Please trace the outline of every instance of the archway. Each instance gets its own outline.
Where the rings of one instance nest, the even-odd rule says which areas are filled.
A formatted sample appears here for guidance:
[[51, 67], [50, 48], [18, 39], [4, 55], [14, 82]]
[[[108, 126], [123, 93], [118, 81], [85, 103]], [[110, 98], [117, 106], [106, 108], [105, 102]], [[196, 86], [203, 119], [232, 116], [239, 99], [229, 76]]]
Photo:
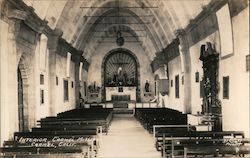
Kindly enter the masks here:
[[[140, 102], [141, 99], [140, 94], [140, 66], [137, 57], [129, 50], [121, 48], [116, 49], [110, 51], [110, 52], [106, 54], [103, 60], [102, 65], [102, 82], [103, 92], [102, 90], [103, 101], [111, 100], [115, 99], [116, 95], [111, 95], [114, 93], [110, 94], [109, 92], [117, 89], [117, 95], [120, 94], [127, 98], [127, 99], [124, 100], [134, 100], [138, 102]], [[125, 96], [125, 90], [128, 94]]]
[[18, 121], [19, 131], [24, 131], [24, 113], [23, 98], [23, 83], [20, 69], [18, 68], [17, 72], [18, 86], [18, 117], [19, 123]]
[[30, 122], [29, 118], [30, 118], [28, 110], [29, 100], [29, 93], [30, 81], [28, 73], [30, 71], [29, 68], [30, 65], [28, 64], [30, 60], [29, 59], [25, 54], [22, 54], [17, 68], [18, 90], [18, 114], [19, 124], [18, 122], [19, 127], [19, 131], [29, 131], [29, 126]]

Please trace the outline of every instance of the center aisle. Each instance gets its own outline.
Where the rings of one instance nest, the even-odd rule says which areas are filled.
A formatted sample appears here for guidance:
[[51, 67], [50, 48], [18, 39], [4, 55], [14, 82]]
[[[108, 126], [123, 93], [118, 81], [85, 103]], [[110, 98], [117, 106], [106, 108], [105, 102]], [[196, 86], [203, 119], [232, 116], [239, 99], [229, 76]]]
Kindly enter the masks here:
[[140, 124], [134, 117], [133, 115], [125, 114], [117, 114], [115, 115], [114, 115], [112, 123], [110, 127], [108, 135], [103, 135], [102, 137], [101, 146], [97, 157], [100, 158], [161, 158], [160, 152], [157, 151], [154, 145], [154, 140], [153, 135], [149, 134]]

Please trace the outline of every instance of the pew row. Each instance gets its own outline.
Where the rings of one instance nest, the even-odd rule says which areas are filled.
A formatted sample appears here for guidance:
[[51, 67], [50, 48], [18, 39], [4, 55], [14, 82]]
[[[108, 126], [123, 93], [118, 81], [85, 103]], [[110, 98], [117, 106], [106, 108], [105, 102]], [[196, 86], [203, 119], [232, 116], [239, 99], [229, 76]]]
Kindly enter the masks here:
[[227, 155], [234, 156], [241, 155], [250, 154], [250, 150], [249, 146], [250, 140], [245, 138], [243, 132], [231, 131], [215, 132], [209, 131], [195, 131], [197, 132], [175, 133], [169, 133], [163, 134], [161, 150], [163, 157], [179, 157], [177, 156], [185, 157], [189, 156], [190, 157], [199, 155], [202, 156], [223, 156]]
[[19, 143], [17, 142], [13, 143], [18, 146], [7, 146], [0, 148], [1, 153], [2, 153], [0, 157], [5, 157], [3, 158], [11, 157], [9, 158], [26, 157], [39, 157], [44, 158], [55, 157], [55, 156], [59, 158], [66, 157], [71, 157], [75, 156], [83, 158], [87, 158], [94, 157], [90, 155], [91, 151], [90, 146], [86, 144], [84, 145], [76, 145], [72, 147], [38, 147], [21, 144], [17, 145]]
[[250, 154], [250, 146], [245, 144], [250, 144], [250, 139], [243, 138], [239, 138], [211, 139], [206, 139], [208, 138], [202, 139], [176, 138], [172, 138], [170, 139], [166, 139], [164, 140], [172, 143], [166, 144], [165, 145], [163, 149], [166, 152], [163, 152], [163, 157], [186, 157], [184, 158], [195, 156], [193, 157], [202, 156], [218, 157], [222, 156], [224, 157], [227, 156], [243, 156], [247, 154]]
[[103, 132], [107, 132], [109, 127], [111, 123], [113, 114], [112, 109], [92, 108], [90, 109], [76, 109], [60, 113], [55, 117], [47, 117], [42, 119], [38, 121], [38, 127], [34, 127], [31, 131], [19, 132], [14, 132], [14, 140], [4, 141], [4, 146], [0, 148], [0, 152], [2, 157], [23, 157], [23, 155], [32, 155], [32, 157], [55, 157], [55, 155], [60, 158], [65, 157], [73, 157], [75, 156], [85, 158], [96, 157], [96, 155], [100, 146], [101, 137]]
[[102, 126], [102, 132], [107, 134], [110, 125], [113, 117], [113, 109], [107, 108], [109, 109], [95, 108], [91, 108], [89, 109], [76, 109], [68, 111], [61, 113], [58, 114], [57, 117], [47, 117], [38, 121], [38, 126], [39, 126], [44, 129], [47, 128], [51, 129], [56, 128], [71, 129], [78, 128], [76, 129], [83, 128], [90, 128], [94, 126]]
[[187, 115], [180, 112], [179, 111], [166, 108], [136, 108], [134, 114], [135, 118], [140, 122], [145, 129], [146, 129], [151, 133], [153, 133], [153, 126], [156, 125], [187, 125]]

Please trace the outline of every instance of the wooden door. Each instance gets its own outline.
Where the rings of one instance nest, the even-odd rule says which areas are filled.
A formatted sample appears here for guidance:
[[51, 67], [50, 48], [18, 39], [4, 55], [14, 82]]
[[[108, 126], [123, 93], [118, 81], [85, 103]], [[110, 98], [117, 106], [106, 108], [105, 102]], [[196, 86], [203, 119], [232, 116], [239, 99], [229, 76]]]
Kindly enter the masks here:
[[19, 127], [19, 131], [24, 131], [24, 115], [23, 108], [24, 110], [23, 105], [23, 84], [22, 80], [21, 73], [20, 69], [18, 67], [18, 73], [17, 71], [18, 75], [18, 111]]

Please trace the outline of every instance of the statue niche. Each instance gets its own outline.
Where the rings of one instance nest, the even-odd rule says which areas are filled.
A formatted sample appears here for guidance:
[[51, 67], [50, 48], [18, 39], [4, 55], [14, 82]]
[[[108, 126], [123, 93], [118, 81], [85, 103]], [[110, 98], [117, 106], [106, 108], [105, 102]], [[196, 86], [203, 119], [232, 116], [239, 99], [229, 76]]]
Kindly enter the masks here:
[[105, 86], [108, 87], [112, 87], [125, 86], [129, 87], [130, 86], [136, 86], [136, 64], [134, 60], [129, 55], [121, 53], [117, 53], [119, 54], [115, 54], [112, 56], [107, 60], [105, 68], [106, 72], [105, 76], [106, 76]]
[[[120, 49], [118, 49], [111, 52], [104, 58], [103, 63], [103, 100], [108, 101], [118, 100], [119, 101], [139, 101], [140, 99], [140, 94], [139, 81], [138, 79], [139, 75], [138, 68], [139, 64], [135, 55], [133, 55], [131, 51]], [[120, 98], [118, 99], [113, 99], [115, 98]]]
[[200, 58], [199, 58], [203, 63], [203, 75], [204, 73], [203, 80], [201, 81], [203, 88], [203, 95], [202, 114], [204, 114], [210, 118], [211, 118], [214, 124], [214, 130], [216, 131], [220, 131], [222, 130], [221, 121], [221, 104], [219, 99], [218, 98], [219, 89], [218, 76], [219, 56], [219, 55], [212, 46], [211, 42], [207, 42], [207, 45], [202, 45], [200, 51]]
[[127, 73], [126, 71], [121, 68], [123, 67], [119, 67], [117, 71], [117, 73], [114, 73], [112, 78], [110, 77], [108, 78], [107, 85], [110, 86], [128, 86], [133, 84], [133, 81], [130, 79], [128, 79]]
[[152, 93], [150, 89], [150, 84], [148, 80], [146, 80], [144, 87], [144, 96], [146, 97], [150, 97], [151, 100]]
[[88, 86], [88, 102], [90, 103], [94, 103], [101, 102], [101, 90], [102, 88], [100, 86], [96, 85], [96, 81], [93, 82], [93, 83]]
[[150, 92], [150, 86], [148, 80], [146, 80], [145, 87], [145, 92]]

